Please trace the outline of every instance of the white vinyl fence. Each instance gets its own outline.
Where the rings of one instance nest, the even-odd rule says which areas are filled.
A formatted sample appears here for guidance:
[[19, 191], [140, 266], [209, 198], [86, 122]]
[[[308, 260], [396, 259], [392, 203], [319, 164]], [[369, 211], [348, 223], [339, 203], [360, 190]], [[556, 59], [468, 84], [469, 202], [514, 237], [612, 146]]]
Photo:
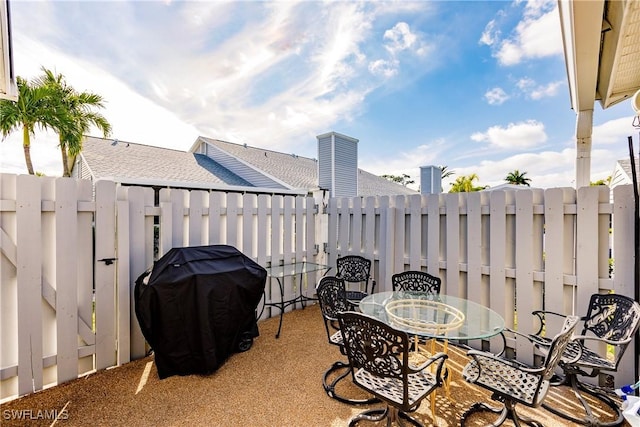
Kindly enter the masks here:
[[[633, 196], [631, 186], [616, 186], [611, 204], [608, 188], [528, 190], [416, 196], [326, 199], [307, 196], [226, 193], [200, 190], [161, 189], [156, 201], [152, 188], [118, 185], [109, 181], [90, 182], [66, 178], [49, 178], [2, 174], [0, 184], [0, 398], [6, 399], [40, 390], [47, 385], [65, 382], [87, 372], [118, 365], [144, 356], [147, 350], [133, 310], [133, 281], [171, 247], [223, 244], [233, 245], [263, 266], [309, 260], [334, 266], [337, 255], [360, 254], [373, 260], [377, 290], [390, 289], [391, 274], [407, 269], [422, 269], [443, 278], [443, 293], [467, 297], [494, 309], [506, 318], [507, 325], [529, 333], [536, 326], [529, 313], [541, 307], [559, 312], [580, 314], [592, 293], [611, 291], [633, 297]], [[615, 383], [632, 383], [634, 360], [631, 345]], [[292, 292], [293, 285], [301, 285], [310, 293], [318, 276], [312, 276], [304, 284], [286, 283], [286, 293]], [[280, 298], [276, 280], [268, 281], [265, 298]], [[519, 360], [534, 358], [530, 350], [517, 348]], [[609, 274], [610, 251], [615, 260], [614, 275]], [[279, 314], [278, 309], [266, 310], [263, 317]], [[491, 342], [469, 344], [491, 346]]]
[[[591, 294], [612, 292], [634, 297], [634, 224], [633, 186], [627, 185], [614, 188], [612, 204], [608, 186], [584, 187], [578, 190], [570, 188], [507, 190], [373, 198], [332, 198], [329, 204], [328, 260], [334, 265], [336, 257], [348, 254], [359, 254], [374, 261], [377, 291], [391, 290], [391, 274], [405, 270], [423, 270], [442, 279], [442, 293], [470, 299], [494, 310], [504, 317], [507, 326], [525, 333], [536, 333], [539, 325], [532, 311], [542, 309], [568, 314], [585, 315]], [[634, 383], [634, 347], [630, 344], [615, 379], [616, 384]], [[532, 364], [534, 356], [532, 348], [520, 340], [515, 348], [518, 360]], [[559, 331], [561, 320], [549, 319], [549, 330]], [[473, 347], [502, 345], [498, 340], [484, 343], [470, 342]], [[609, 256], [615, 259], [614, 274], [609, 273]]]
[[[40, 390], [46, 385], [63, 383], [88, 372], [122, 364], [145, 355], [147, 348], [134, 313], [133, 288], [135, 281], [158, 258], [172, 247], [231, 244], [263, 266], [317, 259], [315, 219], [317, 208], [313, 197], [284, 195], [248, 194], [162, 189], [156, 207], [153, 188], [115, 185], [112, 181], [97, 181], [94, 194], [91, 182], [66, 178], [53, 178], [0, 174], [0, 264], [1, 268], [0, 371], [1, 398], [6, 399]], [[277, 281], [267, 281], [265, 298], [280, 298]], [[288, 279], [285, 298], [293, 292], [293, 279]], [[266, 308], [263, 317], [279, 314], [279, 310]], [[306, 292], [313, 289], [314, 277], [309, 277]]]

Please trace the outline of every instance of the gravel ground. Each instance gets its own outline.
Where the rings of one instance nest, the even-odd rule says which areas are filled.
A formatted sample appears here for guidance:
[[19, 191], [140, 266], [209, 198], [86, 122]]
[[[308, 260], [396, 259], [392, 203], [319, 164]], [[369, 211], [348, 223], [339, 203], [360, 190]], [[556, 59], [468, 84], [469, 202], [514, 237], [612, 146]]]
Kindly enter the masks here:
[[[328, 345], [318, 306], [312, 305], [303, 310], [298, 310], [285, 314], [282, 333], [278, 340], [274, 337], [278, 324], [278, 317], [259, 322], [260, 334], [249, 351], [232, 355], [215, 373], [207, 376], [175, 376], [160, 380], [151, 356], [2, 404], [0, 410], [2, 426], [221, 426], [230, 427], [346, 426], [350, 417], [363, 410], [363, 406], [350, 406], [329, 398], [321, 386], [323, 372], [336, 360], [344, 360], [336, 346]], [[427, 401], [413, 414], [427, 426], [458, 426], [461, 414], [475, 402], [482, 401], [494, 405], [488, 393], [476, 386], [467, 384], [459, 373], [466, 363], [465, 352], [450, 345], [448, 365], [453, 371], [449, 398], [442, 390], [437, 393], [435, 422]], [[522, 413], [533, 417], [548, 426], [570, 426], [575, 425], [555, 417], [545, 410], [522, 407]], [[337, 391], [355, 396], [362, 396], [362, 392], [349, 381], [341, 381], [345, 384]], [[486, 425], [491, 419], [475, 414], [467, 424], [473, 426]], [[567, 405], [567, 392], [554, 392], [548, 398]], [[376, 423], [361, 423], [372, 427]]]

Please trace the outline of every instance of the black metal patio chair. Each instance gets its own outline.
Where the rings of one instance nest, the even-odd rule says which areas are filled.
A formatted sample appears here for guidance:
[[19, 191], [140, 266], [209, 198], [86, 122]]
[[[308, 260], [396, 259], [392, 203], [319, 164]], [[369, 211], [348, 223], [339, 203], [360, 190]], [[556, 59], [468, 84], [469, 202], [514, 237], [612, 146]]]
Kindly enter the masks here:
[[336, 263], [337, 271], [336, 276], [344, 280], [347, 294], [347, 298], [351, 303], [354, 310], [357, 306], [358, 302], [368, 295], [374, 292], [376, 283], [371, 277], [371, 271], [372, 261], [359, 255], [346, 255], [337, 258]]
[[[421, 292], [436, 297], [440, 294], [441, 284], [441, 279], [426, 272], [415, 270], [410, 270], [398, 273], [392, 275], [392, 287], [393, 291]], [[429, 342], [435, 343], [434, 339], [421, 338], [416, 336], [415, 339], [416, 343], [420, 342], [425, 343]]]
[[400, 272], [392, 275], [392, 287], [393, 291], [412, 291], [430, 293], [436, 295], [440, 293], [441, 283], [441, 279], [426, 272], [414, 270], [410, 270], [408, 271]]
[[[407, 333], [395, 329], [379, 320], [360, 312], [343, 312], [338, 314], [338, 318], [346, 352], [352, 368], [352, 377], [355, 384], [377, 397], [387, 405], [383, 408], [374, 408], [363, 412], [350, 419], [349, 426], [355, 426], [360, 420], [376, 421], [387, 420], [387, 426], [394, 422], [401, 424], [403, 419], [416, 426], [422, 426], [421, 422], [407, 414], [419, 408], [423, 399], [443, 385], [442, 375], [447, 355], [439, 352], [426, 359], [418, 366], [409, 361], [410, 343]], [[432, 412], [435, 405], [432, 400]]]
[[[549, 381], [565, 350], [578, 323], [578, 316], [567, 316], [561, 331], [549, 343], [549, 350], [542, 365], [538, 367], [533, 367], [511, 359], [504, 358], [505, 349], [498, 355], [476, 350], [471, 350], [466, 354], [473, 359], [464, 367], [462, 374], [466, 381], [480, 386], [492, 392], [492, 399], [503, 403], [502, 407], [493, 408], [480, 401], [473, 405], [462, 415], [461, 426], [463, 426], [472, 413], [480, 411], [487, 411], [499, 414], [498, 419], [491, 425], [495, 427], [501, 425], [508, 419], [512, 420], [516, 427], [521, 423], [542, 427], [541, 423], [517, 413], [516, 408], [518, 403], [531, 407], [539, 407], [542, 403], [548, 392], [550, 385]], [[529, 336], [507, 329], [505, 331], [530, 340]]]
[[[341, 353], [346, 356], [346, 352], [344, 348], [342, 334], [339, 328], [338, 321], [338, 313], [349, 310], [350, 305], [346, 298], [346, 294], [344, 282], [342, 279], [332, 276], [324, 276], [318, 283], [316, 287], [316, 292], [324, 323], [329, 343], [339, 347]], [[364, 399], [357, 399], [341, 395], [336, 392], [336, 386], [341, 380], [350, 378], [351, 366], [348, 362], [337, 361], [323, 374], [323, 387], [328, 396], [341, 402], [349, 404], [367, 404], [379, 402], [379, 399], [372, 397]], [[330, 383], [329, 380], [333, 375], [337, 375]], [[339, 370], [344, 372], [336, 374]]]
[[[624, 418], [612, 387], [601, 387], [587, 383], [582, 378], [594, 378], [604, 373], [617, 371], [621, 359], [637, 331], [640, 324], [640, 304], [629, 297], [617, 294], [593, 294], [590, 299], [587, 314], [580, 318], [583, 328], [581, 333], [570, 342], [560, 362], [563, 374], [551, 383], [555, 386], [569, 386], [584, 409], [584, 416], [562, 410], [547, 403], [542, 404], [544, 408], [559, 416], [579, 424], [594, 426], [615, 426], [621, 424]], [[550, 340], [543, 336], [547, 315], [566, 317], [561, 314], [549, 311], [538, 310], [533, 312], [541, 321], [540, 329], [532, 338], [543, 352], [548, 351]], [[583, 393], [595, 398], [609, 407], [617, 419], [603, 422], [596, 414]], [[607, 355], [612, 353], [613, 357]]]

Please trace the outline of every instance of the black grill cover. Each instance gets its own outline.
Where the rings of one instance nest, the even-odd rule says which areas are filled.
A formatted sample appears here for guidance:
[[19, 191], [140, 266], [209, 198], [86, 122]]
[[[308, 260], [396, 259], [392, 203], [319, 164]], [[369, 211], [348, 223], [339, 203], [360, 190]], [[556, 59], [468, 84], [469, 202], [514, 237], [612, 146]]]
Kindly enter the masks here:
[[263, 293], [267, 275], [266, 270], [232, 246], [224, 245], [213, 245], [196, 247], [173, 248], [156, 262], [150, 272], [146, 272], [135, 281], [135, 310], [143, 335], [153, 350], [159, 377], [164, 378], [173, 375], [208, 374], [216, 370], [233, 353], [241, 349], [246, 350], [247, 335], [251, 340], [259, 334], [255, 312]]

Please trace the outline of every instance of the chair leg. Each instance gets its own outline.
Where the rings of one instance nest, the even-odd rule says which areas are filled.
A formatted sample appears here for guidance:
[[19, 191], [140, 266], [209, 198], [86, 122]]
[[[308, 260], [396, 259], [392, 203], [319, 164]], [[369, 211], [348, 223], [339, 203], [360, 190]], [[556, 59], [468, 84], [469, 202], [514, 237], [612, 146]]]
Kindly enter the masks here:
[[[336, 384], [345, 378], [351, 373], [351, 366], [347, 363], [337, 361], [326, 371], [323, 377], [323, 387], [328, 396], [343, 403], [355, 405], [377, 403], [380, 401], [378, 398], [372, 397], [365, 399], [353, 399], [337, 394], [335, 390]], [[345, 371], [339, 375], [330, 383], [328, 377], [333, 373], [342, 369]]]
[[380, 421], [388, 417], [389, 410], [389, 406], [385, 406], [384, 408], [371, 409], [363, 412], [350, 419], [348, 426], [351, 427], [355, 426], [358, 422], [362, 420], [371, 421], [375, 422]]
[[[618, 404], [607, 396], [592, 389], [578, 381], [576, 374], [567, 374], [562, 382], [553, 385], [562, 386], [569, 386], [573, 390], [574, 394], [584, 409], [585, 415], [583, 418], [579, 418], [570, 413], [563, 411], [552, 406], [547, 402], [542, 403], [542, 407], [558, 416], [576, 423], [593, 427], [612, 427], [620, 425], [624, 420], [622, 412]], [[606, 404], [615, 414], [616, 418], [614, 421], [604, 422], [599, 419], [594, 415], [590, 405], [582, 395], [582, 392], [588, 394]]]
[[519, 415], [516, 411], [516, 403], [509, 400], [506, 400], [503, 407], [492, 407], [481, 402], [476, 403], [469, 408], [461, 417], [461, 426], [464, 426], [468, 417], [473, 413], [482, 411], [491, 412], [499, 415], [498, 419], [489, 425], [496, 427], [501, 425], [508, 419], [512, 420], [516, 427], [520, 427], [522, 423], [535, 427], [543, 427], [543, 424], [530, 418]]
[[[408, 421], [408, 422], [417, 427], [424, 427], [423, 424], [405, 412], [402, 411], [398, 411], [398, 422], [401, 426], [402, 425], [404, 424], [399, 420], [402, 419]], [[435, 417], [434, 416], [434, 426], [436, 423]]]
[[357, 415], [350, 420], [348, 425], [351, 427], [355, 426], [360, 421], [366, 421], [377, 422], [386, 419], [387, 423], [385, 424], [389, 427], [396, 423], [403, 427], [404, 425], [403, 420], [408, 422], [415, 427], [425, 427], [422, 423], [405, 412], [399, 410], [392, 406], [388, 405], [384, 408], [377, 408], [365, 411]]

